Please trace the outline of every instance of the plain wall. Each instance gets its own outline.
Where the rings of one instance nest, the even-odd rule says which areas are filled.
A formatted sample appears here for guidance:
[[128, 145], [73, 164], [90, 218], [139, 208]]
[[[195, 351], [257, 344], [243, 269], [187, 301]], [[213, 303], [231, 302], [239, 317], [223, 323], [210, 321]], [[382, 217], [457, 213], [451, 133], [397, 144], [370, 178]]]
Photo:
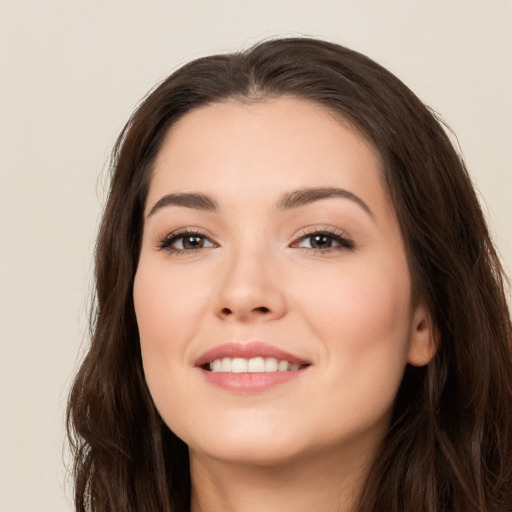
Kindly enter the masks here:
[[92, 258], [96, 228], [106, 189], [106, 162], [115, 137], [140, 99], [157, 82], [182, 63], [202, 55], [240, 49], [266, 37], [278, 35], [309, 35], [325, 38], [359, 50], [388, 67], [446, 119], [457, 134], [509, 274], [512, 268], [512, 121], [512, 0], [401, 0], [259, 0], [255, 3], [238, 0], [138, 1], [0, 0], [0, 415], [0, 512], [70, 511], [70, 485], [65, 483], [63, 413], [72, 375], [87, 343], [86, 317], [91, 290]]

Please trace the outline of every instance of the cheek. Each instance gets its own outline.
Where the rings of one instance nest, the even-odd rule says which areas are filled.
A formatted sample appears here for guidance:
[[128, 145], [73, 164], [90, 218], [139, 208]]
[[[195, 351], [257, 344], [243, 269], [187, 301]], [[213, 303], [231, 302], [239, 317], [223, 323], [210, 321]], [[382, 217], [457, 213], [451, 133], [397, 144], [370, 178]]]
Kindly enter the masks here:
[[304, 287], [304, 282], [296, 292], [297, 299], [311, 330], [322, 340], [326, 358], [331, 364], [330, 372], [338, 376], [338, 381], [345, 384], [356, 379], [371, 387], [389, 383], [391, 395], [394, 388], [398, 386], [406, 363], [411, 329], [410, 282], [406, 265], [390, 266], [383, 271], [382, 261], [374, 265], [366, 260], [366, 265], [348, 266], [334, 273], [331, 269], [323, 275], [317, 273], [314, 280], [309, 281], [316, 286]]
[[408, 277], [398, 274], [391, 275], [372, 272], [368, 267], [361, 272], [352, 272], [339, 277], [337, 286], [332, 286], [333, 276], [323, 281], [317, 276], [315, 293], [306, 294], [301, 291], [310, 328], [318, 339], [322, 339], [324, 387], [318, 395], [310, 396], [309, 403], [315, 404], [311, 413], [317, 415], [325, 414], [325, 395], [331, 396], [329, 428], [330, 435], [334, 438], [338, 435], [341, 423], [355, 431], [380, 424], [385, 429], [390, 417], [392, 406], [406, 366], [410, 331], [410, 298]]
[[203, 290], [190, 281], [190, 273], [185, 277], [184, 272], [172, 271], [166, 265], [146, 259], [141, 259], [134, 282], [133, 297], [139, 333], [144, 374], [151, 394], [157, 409], [167, 424], [176, 427], [178, 431], [187, 430], [180, 427], [183, 418], [176, 411], [188, 410], [190, 404], [186, 399], [185, 389], [190, 379], [185, 370], [190, 366], [189, 348], [200, 327], [200, 319], [205, 313], [201, 305], [206, 303]]
[[155, 349], [164, 350], [168, 347], [171, 341], [187, 339], [196, 325], [195, 318], [200, 317], [203, 311], [201, 307], [205, 302], [204, 287], [199, 286], [200, 277], [196, 275], [197, 285], [190, 278], [190, 274], [186, 274], [177, 270], [171, 270], [164, 265], [157, 266], [141, 261], [135, 277], [134, 288], [134, 305], [142, 344], [151, 344]]
[[401, 323], [409, 313], [410, 305], [410, 289], [409, 278], [406, 270], [390, 267], [384, 270], [370, 266], [359, 265], [340, 269], [336, 272], [329, 269], [323, 273], [317, 272], [309, 280], [304, 276], [295, 282], [301, 283], [296, 295], [309, 303], [309, 307], [314, 309], [316, 314], [323, 317], [328, 316], [331, 323], [341, 316], [345, 319], [353, 319], [346, 326], [356, 324], [363, 328], [365, 323], [370, 330], [374, 326], [380, 326], [385, 330]]
[[190, 341], [194, 339], [204, 312], [202, 305], [206, 303], [203, 290], [181, 272], [171, 270], [164, 265], [141, 259], [135, 278], [133, 295], [145, 375], [152, 394], [157, 395], [165, 391], [160, 389], [169, 379], [169, 375], [174, 375], [182, 369], [187, 361], [187, 351]]

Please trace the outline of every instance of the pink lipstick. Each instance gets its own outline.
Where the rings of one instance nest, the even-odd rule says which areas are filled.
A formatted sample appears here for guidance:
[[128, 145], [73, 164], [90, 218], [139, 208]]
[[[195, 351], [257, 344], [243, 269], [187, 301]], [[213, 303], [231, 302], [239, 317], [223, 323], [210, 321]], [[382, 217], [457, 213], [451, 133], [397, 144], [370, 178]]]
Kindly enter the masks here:
[[227, 343], [213, 348], [202, 355], [195, 361], [195, 366], [199, 368], [208, 382], [231, 391], [244, 392], [250, 392], [261, 391], [292, 380], [302, 375], [304, 371], [311, 363], [304, 359], [271, 345], [260, 342], [252, 342], [250, 343]]

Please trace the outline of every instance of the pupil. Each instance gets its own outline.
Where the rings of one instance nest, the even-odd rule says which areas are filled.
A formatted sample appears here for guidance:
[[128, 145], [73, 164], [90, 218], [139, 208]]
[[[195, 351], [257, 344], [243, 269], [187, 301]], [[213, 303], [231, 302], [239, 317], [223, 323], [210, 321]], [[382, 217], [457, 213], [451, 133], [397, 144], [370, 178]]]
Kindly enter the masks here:
[[322, 248], [329, 247], [331, 246], [330, 239], [328, 236], [324, 235], [314, 235], [313, 237], [313, 241], [312, 246], [315, 248]]
[[201, 248], [203, 245], [203, 241], [201, 237], [197, 236], [190, 236], [185, 238], [183, 244], [184, 248], [189, 249], [194, 249]]

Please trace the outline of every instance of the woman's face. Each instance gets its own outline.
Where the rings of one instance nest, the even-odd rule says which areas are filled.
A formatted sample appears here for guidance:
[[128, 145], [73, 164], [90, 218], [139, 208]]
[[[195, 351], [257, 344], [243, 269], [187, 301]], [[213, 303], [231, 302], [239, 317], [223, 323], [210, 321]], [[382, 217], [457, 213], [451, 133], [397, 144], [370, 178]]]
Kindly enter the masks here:
[[383, 186], [378, 155], [365, 138], [314, 103], [284, 97], [247, 105], [234, 101], [197, 108], [173, 125], [157, 158], [147, 200], [142, 248], [133, 291], [145, 374], [153, 399], [166, 425], [189, 445], [191, 456], [264, 464], [325, 455], [370, 454], [388, 428], [392, 406], [406, 363], [425, 364], [431, 356], [429, 325], [423, 306], [411, 304], [411, 280], [396, 215]]

